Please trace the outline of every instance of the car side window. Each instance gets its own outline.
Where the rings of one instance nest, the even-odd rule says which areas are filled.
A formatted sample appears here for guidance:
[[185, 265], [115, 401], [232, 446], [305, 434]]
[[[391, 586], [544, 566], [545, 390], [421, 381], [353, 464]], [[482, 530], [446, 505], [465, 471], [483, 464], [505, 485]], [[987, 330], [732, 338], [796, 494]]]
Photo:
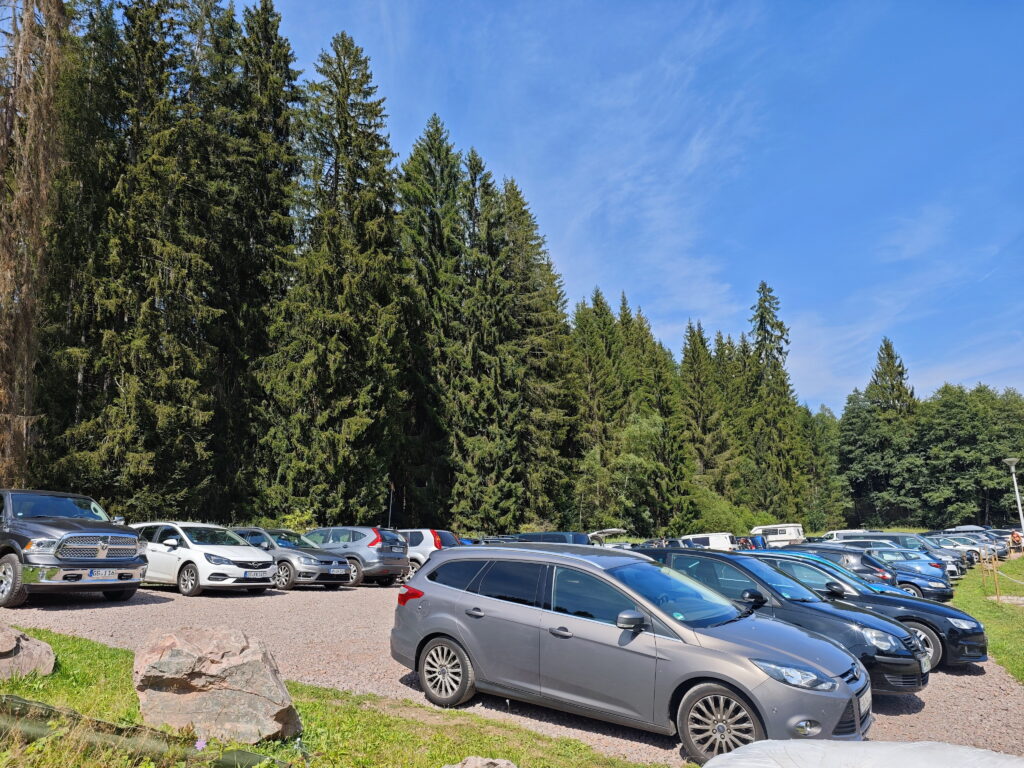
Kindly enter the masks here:
[[615, 625], [619, 612], [638, 609], [636, 604], [621, 592], [605, 582], [591, 575], [570, 568], [556, 567], [552, 588], [551, 609], [555, 612]]
[[243, 534], [243, 537], [252, 545], [259, 548], [262, 544], [267, 543], [267, 545], [272, 547], [273, 544], [267, 536], [261, 532], [257, 531], [253, 531]]
[[772, 565], [781, 570], [812, 589], [826, 589], [825, 585], [834, 579], [827, 574], [815, 568], [791, 561], [785, 560], [778, 561], [769, 561]]
[[344, 532], [347, 538], [339, 540], [350, 542], [356, 542], [366, 538], [367, 534], [363, 532], [354, 530], [347, 530], [347, 528]]
[[419, 531], [410, 531], [408, 542], [410, 546], [415, 547], [421, 545], [423, 541], [423, 533]]
[[538, 582], [544, 569], [541, 564], [510, 561], [495, 561], [482, 578], [476, 592], [483, 596], [523, 605], [536, 606]]
[[759, 590], [758, 585], [740, 570], [730, 564], [720, 561], [683, 555], [674, 555], [672, 567], [686, 574], [726, 596], [732, 599], [740, 599], [744, 590]]
[[310, 540], [319, 545], [323, 544], [327, 539], [326, 531], [321, 530], [314, 530], [304, 535]]
[[442, 565], [430, 573], [426, 578], [430, 581], [459, 590], [465, 591], [484, 565], [486, 561], [478, 560], [456, 560]]

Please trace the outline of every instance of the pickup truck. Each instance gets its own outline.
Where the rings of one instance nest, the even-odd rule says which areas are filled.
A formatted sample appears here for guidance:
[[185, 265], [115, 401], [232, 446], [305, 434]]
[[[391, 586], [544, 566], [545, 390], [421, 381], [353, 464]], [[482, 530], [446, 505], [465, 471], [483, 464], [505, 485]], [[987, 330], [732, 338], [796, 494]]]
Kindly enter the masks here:
[[147, 569], [146, 544], [134, 530], [111, 520], [99, 504], [87, 496], [46, 491], [0, 490], [0, 608], [10, 608], [22, 604], [30, 594], [99, 591], [109, 600], [117, 602], [129, 600], [139, 587]]

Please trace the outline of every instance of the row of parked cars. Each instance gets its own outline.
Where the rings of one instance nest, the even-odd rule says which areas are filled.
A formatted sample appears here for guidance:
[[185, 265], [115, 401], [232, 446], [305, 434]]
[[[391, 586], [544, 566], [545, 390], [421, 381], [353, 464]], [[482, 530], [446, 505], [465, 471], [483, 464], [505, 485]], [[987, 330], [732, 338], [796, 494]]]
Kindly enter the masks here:
[[[873, 696], [915, 694], [927, 686], [936, 667], [986, 661], [987, 639], [981, 622], [946, 603], [952, 595], [949, 578], [972, 564], [969, 550], [955, 550], [948, 569], [940, 531], [929, 537], [873, 531], [847, 531], [828, 540], [746, 551], [710, 548], [688, 541], [659, 540], [658, 546], [574, 542], [583, 534], [550, 533], [547, 541], [500, 540], [436, 551], [400, 589], [391, 639], [392, 657], [417, 673], [427, 699], [440, 706], [457, 706], [482, 691], [655, 732], [678, 735], [689, 758], [699, 763], [758, 739], [863, 739], [871, 727]], [[920, 574], [905, 553], [921, 553], [940, 565], [937, 573]], [[898, 558], [874, 557], [883, 551], [902, 555]]]

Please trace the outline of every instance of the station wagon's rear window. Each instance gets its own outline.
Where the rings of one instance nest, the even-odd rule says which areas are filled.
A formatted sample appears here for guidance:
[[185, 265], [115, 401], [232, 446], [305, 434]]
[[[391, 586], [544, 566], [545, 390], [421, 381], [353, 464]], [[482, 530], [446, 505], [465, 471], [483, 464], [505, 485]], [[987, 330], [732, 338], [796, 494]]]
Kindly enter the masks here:
[[485, 561], [471, 560], [458, 560], [443, 564], [428, 575], [428, 580], [456, 589], [463, 590], [467, 589], [469, 585], [485, 563]]

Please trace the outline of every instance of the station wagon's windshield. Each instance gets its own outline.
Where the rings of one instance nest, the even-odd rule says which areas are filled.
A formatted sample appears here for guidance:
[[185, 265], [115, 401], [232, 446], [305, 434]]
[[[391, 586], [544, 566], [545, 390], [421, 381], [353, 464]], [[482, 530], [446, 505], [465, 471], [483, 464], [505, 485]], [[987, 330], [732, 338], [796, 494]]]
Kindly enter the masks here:
[[733, 619], [739, 615], [739, 611], [731, 601], [702, 584], [670, 568], [647, 562], [639, 562], [612, 569], [607, 573], [654, 604], [678, 622], [691, 627], [705, 627]]
[[182, 531], [191, 543], [202, 545], [229, 546], [251, 546], [248, 542], [232, 532], [224, 529], [196, 526], [181, 526]]
[[35, 494], [12, 493], [11, 498], [14, 518], [21, 519], [46, 517], [67, 518], [74, 518], [109, 522], [109, 518], [99, 504], [87, 497], [70, 497]]
[[273, 530], [269, 532], [279, 547], [286, 548], [318, 548], [317, 544], [304, 536], [294, 532], [286, 530]]

